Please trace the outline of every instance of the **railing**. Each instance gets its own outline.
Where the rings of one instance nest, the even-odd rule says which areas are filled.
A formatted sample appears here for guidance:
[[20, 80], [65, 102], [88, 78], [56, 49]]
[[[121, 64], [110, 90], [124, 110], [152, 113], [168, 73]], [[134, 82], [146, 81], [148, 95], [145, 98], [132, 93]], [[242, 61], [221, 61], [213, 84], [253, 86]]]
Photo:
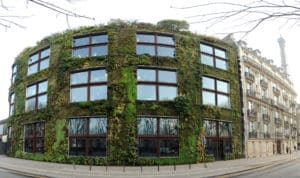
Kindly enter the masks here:
[[276, 95], [280, 95], [280, 91], [277, 87], [273, 87], [273, 93]]
[[262, 96], [262, 100], [267, 103], [270, 104], [271, 100], [271, 99], [265, 96]]
[[267, 132], [268, 133], [264, 133], [264, 138], [271, 138], [271, 134]]
[[282, 124], [282, 120], [280, 118], [276, 117], [274, 118], [275, 122], [276, 125], [281, 125]]
[[287, 128], [289, 127], [289, 122], [288, 121], [284, 121], [284, 127]]
[[257, 118], [257, 112], [253, 110], [247, 110], [247, 112], [248, 116], [253, 118]]
[[257, 138], [257, 132], [255, 131], [251, 131], [253, 132], [249, 132], [249, 138]]
[[267, 123], [271, 122], [270, 121], [270, 116], [269, 115], [264, 113], [265, 114], [262, 114], [263, 121]]
[[255, 97], [256, 96], [256, 92], [255, 91], [251, 89], [247, 89], [247, 95], [253, 97]]
[[283, 134], [282, 132], [275, 132], [275, 137], [278, 138], [282, 138]]
[[245, 78], [253, 82], [255, 81], [255, 78], [254, 74], [253, 74], [250, 72], [245, 72]]
[[266, 80], [262, 79], [260, 81], [261, 86], [266, 89], [267, 87], [268, 89], [268, 82]]

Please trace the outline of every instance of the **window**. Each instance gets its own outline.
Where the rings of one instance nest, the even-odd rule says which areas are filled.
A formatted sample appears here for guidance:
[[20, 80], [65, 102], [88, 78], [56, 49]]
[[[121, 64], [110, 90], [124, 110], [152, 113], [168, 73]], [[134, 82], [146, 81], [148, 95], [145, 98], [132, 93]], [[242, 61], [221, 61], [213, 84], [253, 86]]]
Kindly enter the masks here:
[[25, 144], [24, 149], [25, 147], [25, 152], [34, 153], [44, 153], [44, 142], [45, 128], [45, 124], [42, 122], [36, 122], [38, 123], [25, 124], [24, 128], [25, 130]]
[[219, 121], [219, 135], [223, 137], [231, 137], [232, 135], [232, 127], [231, 123], [227, 122], [223, 122]]
[[203, 87], [202, 94], [202, 99], [203, 105], [211, 105], [220, 107], [229, 108], [231, 107], [229, 93], [230, 95], [230, 89], [229, 84], [228, 82], [204, 76], [203, 78], [202, 76], [202, 89]]
[[178, 156], [179, 152], [179, 132], [178, 128], [179, 124], [179, 120], [177, 118], [167, 117], [137, 117], [138, 125], [138, 139], [139, 156], [144, 157], [174, 157]]
[[137, 90], [137, 99], [140, 100], [161, 101], [168, 100], [172, 100], [176, 97], [178, 92], [177, 85], [177, 72], [173, 70], [154, 69], [140, 68], [138, 69], [137, 70], [137, 79], [138, 83]]
[[226, 50], [221, 49], [207, 44], [201, 43], [200, 44], [200, 53], [201, 63], [207, 65], [221, 69], [226, 70], [228, 70], [228, 65], [227, 54]]
[[232, 137], [232, 123], [230, 122], [221, 121], [209, 120], [204, 120], [204, 125], [205, 135], [208, 137]]
[[15, 63], [12, 67], [12, 72], [11, 83], [14, 84], [15, 82], [17, 71], [17, 66]]
[[8, 126], [7, 129], [7, 149], [8, 153], [11, 153], [12, 151], [12, 146], [13, 132], [13, 127], [12, 126]]
[[38, 72], [49, 67], [50, 53], [50, 47], [43, 49], [34, 54], [29, 57], [28, 66], [28, 70], [27, 75], [30, 75]]
[[99, 56], [103, 56], [108, 54], [108, 35], [106, 34], [94, 34], [92, 35], [85, 36], [81, 37], [74, 37], [73, 44], [73, 57], [76, 58], [92, 57]]
[[14, 110], [15, 106], [14, 108], [15, 104], [14, 105], [15, 101], [15, 93], [11, 93], [10, 96], [10, 103], [9, 114], [10, 116], [14, 114]]
[[107, 76], [106, 71], [105, 69], [101, 69], [97, 68], [99, 69], [92, 69], [76, 72], [71, 73], [70, 80], [71, 89], [70, 90], [70, 102], [71, 102], [93, 101], [107, 99]]
[[26, 102], [25, 111], [29, 111], [37, 109], [45, 108], [47, 105], [47, 98], [48, 82], [49, 81], [45, 80], [28, 86], [26, 90]]
[[204, 124], [205, 132], [206, 136], [217, 136], [217, 128], [216, 126], [217, 122], [209, 120], [204, 120]]
[[175, 55], [175, 41], [173, 36], [169, 35], [145, 33], [137, 33], [136, 36], [137, 42], [136, 53], [139, 55], [144, 54], [148, 54], [152, 56], [172, 57], [176, 56]]
[[72, 155], [76, 155], [95, 156], [102, 157], [106, 155], [106, 145], [107, 123], [107, 118], [105, 117], [83, 117], [81, 118], [70, 118], [69, 121], [69, 154]]

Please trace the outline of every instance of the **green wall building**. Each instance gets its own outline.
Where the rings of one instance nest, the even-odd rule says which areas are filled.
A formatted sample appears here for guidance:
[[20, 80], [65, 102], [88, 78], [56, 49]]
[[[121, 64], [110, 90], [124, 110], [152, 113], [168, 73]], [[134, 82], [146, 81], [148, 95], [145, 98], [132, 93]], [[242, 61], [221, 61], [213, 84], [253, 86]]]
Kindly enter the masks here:
[[242, 140], [239, 68], [236, 49], [228, 43], [215, 38], [194, 34], [188, 31], [185, 22], [169, 20], [164, 20], [155, 25], [144, 23], [125, 23], [121, 21], [114, 21], [105, 26], [84, 27], [79, 29], [52, 35], [38, 42], [36, 46], [25, 49], [16, 59], [12, 69], [12, 82], [9, 93], [10, 115], [8, 122], [8, 129], [9, 155], [28, 159], [83, 164], [89, 164], [91, 160], [96, 165], [106, 164], [149, 165], [153, 164], [194, 163], [200, 161], [232, 159], [242, 156]]

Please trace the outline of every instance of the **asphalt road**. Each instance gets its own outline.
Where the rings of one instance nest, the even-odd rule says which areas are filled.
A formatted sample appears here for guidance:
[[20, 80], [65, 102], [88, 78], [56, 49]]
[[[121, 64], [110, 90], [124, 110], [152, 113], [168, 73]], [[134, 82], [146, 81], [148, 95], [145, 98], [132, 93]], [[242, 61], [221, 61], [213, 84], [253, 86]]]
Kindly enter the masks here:
[[295, 160], [285, 164], [279, 165], [261, 170], [258, 170], [250, 173], [239, 175], [240, 176], [235, 176], [235, 178], [299, 178], [300, 176], [300, 159], [296, 159], [298, 160]]
[[0, 167], [0, 178], [30, 178], [30, 177], [23, 175], [18, 174], [8, 170], [2, 169]]

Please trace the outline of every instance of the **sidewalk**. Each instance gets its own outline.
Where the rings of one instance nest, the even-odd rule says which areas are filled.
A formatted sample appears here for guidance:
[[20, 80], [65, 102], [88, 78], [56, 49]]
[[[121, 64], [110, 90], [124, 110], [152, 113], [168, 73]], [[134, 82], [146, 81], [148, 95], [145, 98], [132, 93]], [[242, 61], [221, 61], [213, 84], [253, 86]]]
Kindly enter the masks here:
[[241, 159], [225, 161], [218, 161], [206, 164], [207, 168], [203, 163], [196, 164], [192, 164], [190, 168], [189, 165], [163, 166], [159, 166], [159, 172], [157, 166], [130, 167], [108, 166], [110, 167], [100, 166], [91, 166], [76, 165], [52, 163], [35, 161], [13, 158], [1, 155], [0, 158], [0, 168], [7, 169], [21, 174], [28, 175], [35, 177], [83, 178], [92, 178], [96, 177], [101, 178], [108, 178], [123, 177], [138, 178], [155, 177], [164, 178], [171, 177], [179, 178], [186, 177], [190, 178], [209, 177], [238, 174], [245, 171], [249, 171], [255, 169], [261, 169], [272, 166], [289, 162], [300, 158], [300, 153], [299, 151], [295, 153], [283, 155], [276, 155], [264, 158]]

